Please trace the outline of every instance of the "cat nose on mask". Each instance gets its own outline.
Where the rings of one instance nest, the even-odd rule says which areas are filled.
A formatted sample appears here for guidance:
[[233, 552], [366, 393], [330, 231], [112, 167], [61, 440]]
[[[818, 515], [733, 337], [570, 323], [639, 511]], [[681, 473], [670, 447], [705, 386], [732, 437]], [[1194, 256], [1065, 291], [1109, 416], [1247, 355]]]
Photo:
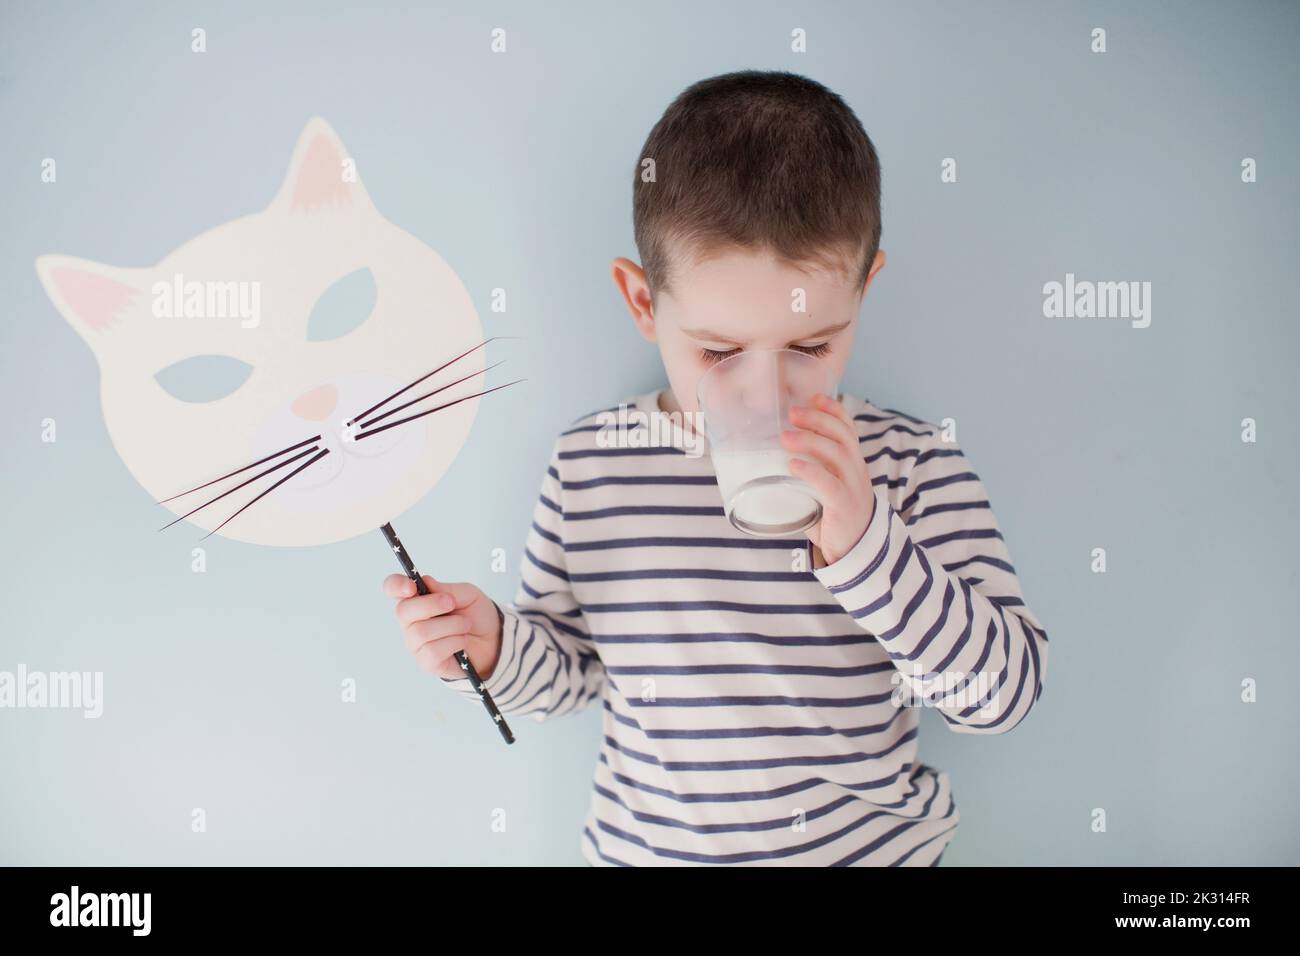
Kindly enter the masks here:
[[315, 388], [301, 395], [291, 405], [291, 411], [300, 418], [315, 421], [321, 421], [328, 417], [334, 410], [337, 404], [338, 396], [338, 389], [332, 383]]

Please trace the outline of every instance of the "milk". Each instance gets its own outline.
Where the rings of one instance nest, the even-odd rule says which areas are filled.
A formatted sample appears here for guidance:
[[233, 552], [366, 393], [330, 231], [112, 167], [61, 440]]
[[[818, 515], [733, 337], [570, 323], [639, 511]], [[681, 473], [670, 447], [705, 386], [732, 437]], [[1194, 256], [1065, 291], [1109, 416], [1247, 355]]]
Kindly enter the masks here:
[[[806, 483], [792, 477], [788, 465], [789, 453], [778, 448], [740, 451], [713, 450], [712, 458], [727, 514], [752, 533], [768, 529], [774, 534], [792, 533], [814, 523], [819, 515], [819, 507], [812, 490]], [[783, 481], [774, 481], [749, 488], [737, 498], [735, 493], [748, 481], [771, 476], [785, 476]]]

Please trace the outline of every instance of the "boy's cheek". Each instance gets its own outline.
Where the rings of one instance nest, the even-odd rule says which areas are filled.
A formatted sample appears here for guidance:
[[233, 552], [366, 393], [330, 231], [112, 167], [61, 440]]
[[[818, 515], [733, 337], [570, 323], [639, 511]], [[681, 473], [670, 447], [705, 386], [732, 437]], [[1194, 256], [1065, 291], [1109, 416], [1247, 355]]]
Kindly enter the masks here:
[[663, 356], [667, 378], [679, 405], [683, 411], [693, 412], [698, 410], [697, 399], [697, 389], [701, 378], [706, 370], [705, 361], [693, 355], [674, 354], [664, 350]]

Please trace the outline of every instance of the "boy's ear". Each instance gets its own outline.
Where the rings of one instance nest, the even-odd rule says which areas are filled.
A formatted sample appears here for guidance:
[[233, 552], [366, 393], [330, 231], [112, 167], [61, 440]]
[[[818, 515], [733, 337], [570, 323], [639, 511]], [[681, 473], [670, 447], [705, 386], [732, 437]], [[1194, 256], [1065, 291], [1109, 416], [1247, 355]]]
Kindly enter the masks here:
[[639, 265], [626, 258], [620, 257], [613, 260], [611, 267], [612, 277], [631, 313], [641, 335], [649, 342], [656, 342], [656, 332], [653, 311], [653, 303], [645, 273]]
[[868, 289], [878, 272], [884, 268], [886, 261], [886, 255], [884, 250], [880, 248], [877, 252], [862, 289], [862, 295], [865, 296]]

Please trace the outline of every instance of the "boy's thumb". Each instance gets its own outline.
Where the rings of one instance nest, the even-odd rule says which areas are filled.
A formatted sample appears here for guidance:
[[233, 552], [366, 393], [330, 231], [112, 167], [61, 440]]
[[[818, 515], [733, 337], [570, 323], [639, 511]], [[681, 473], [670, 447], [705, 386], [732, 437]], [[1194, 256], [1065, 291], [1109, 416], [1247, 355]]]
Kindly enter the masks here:
[[477, 598], [478, 589], [473, 585], [466, 582], [441, 582], [429, 575], [422, 576], [431, 594], [449, 594], [455, 602], [457, 607], [467, 606]]

